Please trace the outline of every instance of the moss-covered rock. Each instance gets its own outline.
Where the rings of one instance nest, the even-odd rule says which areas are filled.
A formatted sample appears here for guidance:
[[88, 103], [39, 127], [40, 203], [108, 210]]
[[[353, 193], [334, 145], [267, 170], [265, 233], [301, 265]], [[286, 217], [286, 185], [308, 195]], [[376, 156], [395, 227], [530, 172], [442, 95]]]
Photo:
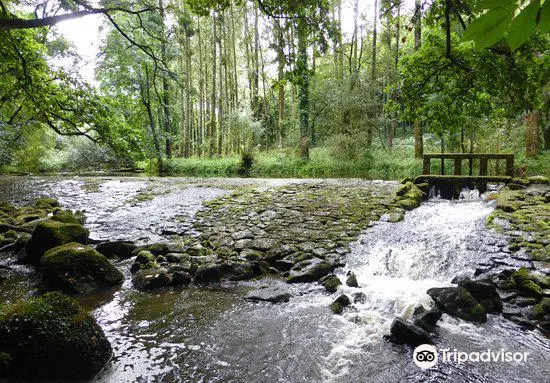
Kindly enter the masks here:
[[50, 379], [78, 380], [91, 378], [102, 369], [112, 356], [112, 349], [102, 330], [92, 317], [87, 313], [73, 300], [59, 293], [55, 292], [0, 308], [0, 377], [14, 379], [51, 380]]
[[86, 218], [85, 214], [83, 212], [79, 211], [74, 212], [70, 210], [55, 210], [51, 218], [53, 220], [65, 223], [70, 223], [75, 224], [84, 225]]
[[333, 293], [337, 291], [339, 287], [343, 284], [342, 283], [338, 277], [334, 274], [330, 274], [326, 276], [319, 280], [319, 282], [329, 293]]
[[465, 288], [483, 307], [488, 313], [498, 313], [502, 312], [503, 306], [501, 299], [498, 293], [494, 284], [488, 282], [480, 281], [476, 281], [465, 279], [459, 283], [459, 286]]
[[341, 315], [345, 307], [349, 306], [351, 303], [351, 301], [347, 295], [343, 294], [342, 294], [331, 303], [330, 308], [333, 313], [333, 314]]
[[144, 265], [149, 263], [150, 262], [154, 262], [156, 261], [156, 257], [150, 251], [146, 250], [142, 250], [137, 254], [135, 262]]
[[38, 263], [46, 251], [57, 246], [73, 242], [77, 242], [82, 244], [86, 244], [88, 239], [89, 231], [79, 224], [67, 223], [52, 220], [48, 220], [38, 224], [33, 230], [31, 239], [27, 243], [25, 247], [26, 256], [21, 260], [26, 263]]
[[487, 321], [487, 317], [485, 309], [478, 302], [464, 287], [445, 287], [443, 288], [433, 288], [428, 290], [427, 292], [435, 302], [438, 308], [448, 314], [469, 321], [483, 323]]
[[50, 210], [50, 211], [61, 206], [59, 202], [56, 199], [52, 198], [41, 198], [36, 200], [35, 199], [34, 205], [36, 208], [44, 210]]
[[533, 275], [525, 268], [520, 268], [509, 277], [516, 283], [516, 288], [524, 295], [539, 298], [541, 298], [543, 294], [542, 289], [537, 283], [537, 278]]
[[62, 245], [49, 250], [43, 256], [41, 262], [43, 273], [43, 278], [49, 287], [69, 293], [84, 294], [105, 287], [120, 284], [123, 279], [122, 273], [111, 264], [108, 259], [92, 248], [78, 243], [74, 242], [68, 244]]

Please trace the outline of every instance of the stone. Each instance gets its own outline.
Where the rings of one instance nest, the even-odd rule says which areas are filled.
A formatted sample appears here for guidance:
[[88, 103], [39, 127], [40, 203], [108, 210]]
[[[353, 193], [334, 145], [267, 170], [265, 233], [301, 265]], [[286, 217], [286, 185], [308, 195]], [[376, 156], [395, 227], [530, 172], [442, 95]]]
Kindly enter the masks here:
[[96, 250], [107, 258], [110, 259], [121, 259], [121, 260], [130, 258], [133, 256], [133, 252], [136, 250], [136, 246], [132, 243], [127, 241], [110, 241], [108, 242], [101, 243], [96, 246]]
[[342, 294], [331, 303], [330, 308], [333, 313], [333, 314], [341, 315], [345, 307], [348, 307], [351, 303], [351, 302], [348, 296], [344, 294]]
[[57, 246], [73, 242], [77, 242], [82, 244], [86, 244], [88, 239], [89, 231], [80, 225], [71, 223], [65, 223], [51, 220], [47, 220], [38, 224], [34, 229], [31, 235], [31, 239], [26, 243], [25, 250], [25, 256], [21, 261], [25, 263], [38, 263], [46, 251]]
[[417, 326], [429, 332], [431, 332], [434, 330], [437, 323], [441, 318], [442, 314], [443, 314], [441, 310], [435, 309], [430, 310], [426, 311], [415, 316], [413, 323]]
[[207, 265], [202, 265], [198, 267], [195, 273], [195, 282], [199, 284], [206, 284], [217, 283], [221, 281], [223, 275], [218, 265], [206, 264]]
[[390, 330], [392, 337], [402, 343], [408, 344], [412, 346], [417, 346], [423, 344], [434, 344], [430, 337], [428, 333], [422, 328], [401, 318], [397, 317], [393, 321]]
[[542, 298], [543, 292], [542, 288], [536, 283], [537, 279], [525, 268], [521, 268], [512, 274], [510, 279], [513, 280], [516, 285], [517, 290], [523, 295], [535, 297]]
[[78, 243], [74, 242], [50, 249], [43, 256], [40, 264], [42, 268], [43, 278], [50, 288], [61, 290], [68, 293], [79, 294], [86, 294], [101, 288], [120, 284], [123, 280], [123, 274], [109, 262], [109, 260], [92, 248]]
[[248, 260], [253, 261], [259, 260], [263, 258], [263, 253], [256, 250], [250, 249], [246, 249], [241, 252], [240, 256]]
[[175, 286], [187, 286], [191, 283], [192, 279], [191, 275], [187, 272], [183, 271], [173, 271], [171, 274], [172, 285]]
[[164, 270], [154, 269], [145, 269], [137, 272], [132, 278], [132, 282], [135, 287], [140, 290], [150, 290], [167, 287], [172, 284], [172, 279], [168, 272]]
[[137, 263], [145, 265], [147, 263], [156, 261], [156, 258], [150, 251], [146, 250], [141, 250], [137, 255], [135, 261]]
[[361, 292], [357, 292], [353, 294], [353, 299], [354, 303], [366, 304], [367, 297], [365, 293]]
[[191, 246], [186, 249], [187, 254], [191, 256], [199, 257], [208, 255], [207, 254], [207, 249], [199, 243], [198, 243]]
[[312, 282], [317, 281], [323, 277], [328, 274], [334, 269], [334, 265], [332, 265], [326, 261], [318, 258], [313, 258], [297, 263], [290, 271], [290, 275], [287, 279], [287, 283], [293, 283]]
[[101, 328], [90, 314], [85, 311], [72, 299], [56, 291], [39, 297], [28, 298], [24, 301], [0, 308], [0, 360], [7, 362], [1, 364], [0, 379], [56, 380], [77, 381], [91, 378], [105, 366], [112, 356], [112, 348]]
[[320, 279], [319, 282], [329, 293], [333, 293], [337, 291], [338, 289], [342, 284], [339, 278], [334, 274], [330, 274]]
[[34, 206], [40, 209], [46, 210], [50, 210], [50, 211], [61, 206], [59, 202], [56, 199], [52, 198], [40, 198], [36, 200], [35, 199]]
[[245, 230], [238, 231], [231, 234], [231, 238], [236, 241], [247, 239], [252, 239], [255, 237], [254, 236], [251, 230], [247, 229], [243, 229]]
[[250, 244], [250, 248], [261, 251], [267, 251], [273, 247], [277, 244], [277, 240], [269, 238], [257, 238], [259, 239], [254, 239]]
[[86, 222], [86, 217], [84, 213], [80, 211], [74, 212], [74, 213], [70, 210], [55, 210], [51, 218], [53, 220], [65, 223], [70, 223], [82, 225]]
[[346, 281], [346, 285], [349, 287], [358, 288], [359, 286], [357, 279], [355, 275], [356, 274], [351, 274], [347, 277]]
[[427, 291], [428, 295], [430, 295], [439, 309], [448, 314], [469, 321], [483, 323], [487, 321], [486, 311], [464, 287], [444, 287], [442, 288], [432, 288]]
[[287, 290], [282, 287], [273, 286], [271, 287], [263, 288], [250, 291], [245, 297], [245, 299], [253, 301], [265, 301], [274, 303], [287, 302], [292, 298], [292, 294]]
[[503, 307], [502, 302], [500, 296], [497, 291], [495, 285], [491, 283], [480, 281], [476, 281], [465, 279], [459, 283], [459, 286], [465, 288], [483, 307], [487, 313], [500, 313]]

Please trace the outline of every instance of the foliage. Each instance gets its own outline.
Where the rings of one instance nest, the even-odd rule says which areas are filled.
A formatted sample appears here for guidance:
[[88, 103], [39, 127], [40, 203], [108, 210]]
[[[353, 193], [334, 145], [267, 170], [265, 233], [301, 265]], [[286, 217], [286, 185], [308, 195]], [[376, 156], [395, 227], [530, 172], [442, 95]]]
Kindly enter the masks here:
[[518, 2], [517, 0], [482, 0], [473, 8], [477, 12], [485, 12], [469, 24], [462, 38], [466, 41], [473, 40], [477, 48], [485, 48], [491, 46], [504, 38], [512, 50], [515, 50], [528, 41], [531, 36], [538, 30], [542, 33], [546, 33], [550, 32], [550, 1], [546, 0], [531, 0]]

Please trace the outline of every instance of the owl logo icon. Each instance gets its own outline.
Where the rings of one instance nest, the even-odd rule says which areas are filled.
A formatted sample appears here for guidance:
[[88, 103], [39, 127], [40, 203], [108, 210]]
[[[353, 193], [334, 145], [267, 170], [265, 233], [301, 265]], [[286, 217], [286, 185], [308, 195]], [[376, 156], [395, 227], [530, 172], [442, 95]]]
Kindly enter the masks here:
[[417, 347], [416, 347], [413, 353], [413, 360], [415, 364], [419, 367], [423, 369], [427, 369], [433, 367], [437, 364], [438, 356], [437, 350], [433, 345], [423, 344]]

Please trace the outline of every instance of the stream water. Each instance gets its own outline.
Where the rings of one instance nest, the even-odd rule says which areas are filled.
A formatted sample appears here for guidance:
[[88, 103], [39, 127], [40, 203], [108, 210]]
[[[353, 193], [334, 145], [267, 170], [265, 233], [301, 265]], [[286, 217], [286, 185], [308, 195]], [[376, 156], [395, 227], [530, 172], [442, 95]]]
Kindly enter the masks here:
[[[448, 286], [455, 275], [471, 275], [478, 265], [494, 257], [505, 256], [506, 239], [484, 228], [483, 222], [493, 207], [477, 198], [453, 202], [433, 199], [410, 213], [399, 223], [379, 223], [367, 229], [353, 245], [345, 268], [337, 270], [342, 280], [348, 272], [356, 273], [361, 288], [354, 289], [344, 286], [335, 294], [329, 295], [317, 284], [292, 285], [293, 300], [283, 304], [253, 303], [242, 299], [249, 290], [265, 285], [276, 285], [284, 282], [269, 279], [253, 282], [228, 283], [215, 287], [142, 293], [131, 288], [129, 268], [131, 261], [120, 265], [127, 278], [122, 288], [83, 298], [80, 303], [91, 309], [113, 345], [116, 357], [93, 382], [492, 382], [549, 382], [550, 342], [537, 331], [526, 331], [499, 316], [490, 315], [487, 324], [475, 325], [444, 315], [437, 331], [435, 346], [469, 352], [506, 349], [530, 354], [526, 363], [440, 363], [430, 370], [421, 370], [412, 362], [412, 349], [384, 340], [394, 316], [408, 313], [417, 304], [429, 305], [428, 287]], [[227, 192], [219, 187], [205, 187], [180, 179], [93, 179], [64, 180], [46, 179], [19, 179], [0, 182], [0, 197], [20, 204], [39, 195], [57, 196], [66, 207], [87, 209], [92, 237], [155, 241], [175, 233], [184, 233], [190, 230], [193, 216], [202, 202]], [[11, 299], [24, 295], [33, 287], [28, 278], [13, 276], [0, 290], [0, 298]], [[342, 291], [351, 295], [364, 293], [364, 303], [357, 302], [341, 316], [331, 314], [328, 306]], [[266, 187], [278, 186], [282, 181], [258, 180], [255, 186]], [[154, 192], [150, 200], [136, 200], [135, 196], [145, 191]]]

